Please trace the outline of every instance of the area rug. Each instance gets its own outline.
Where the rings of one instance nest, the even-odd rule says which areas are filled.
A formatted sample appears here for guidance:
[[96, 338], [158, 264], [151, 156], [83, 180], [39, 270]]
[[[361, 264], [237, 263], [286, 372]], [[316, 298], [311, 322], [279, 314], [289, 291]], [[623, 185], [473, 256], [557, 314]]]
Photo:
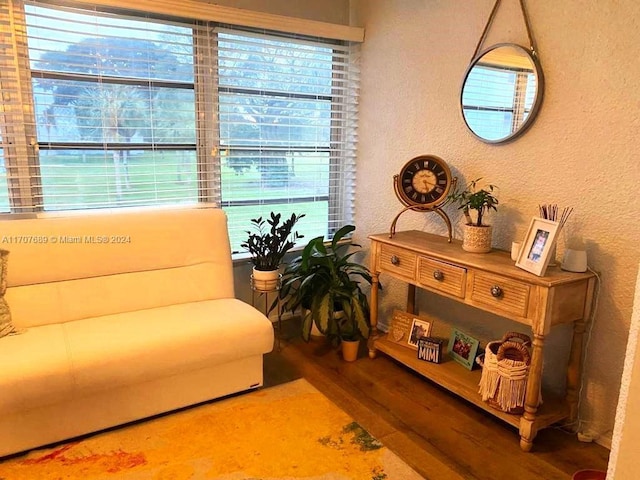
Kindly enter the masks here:
[[419, 480], [420, 476], [305, 380], [301, 380], [236, 396], [91, 436], [48, 449], [35, 451], [0, 463], [0, 480], [116, 480], [294, 480]]

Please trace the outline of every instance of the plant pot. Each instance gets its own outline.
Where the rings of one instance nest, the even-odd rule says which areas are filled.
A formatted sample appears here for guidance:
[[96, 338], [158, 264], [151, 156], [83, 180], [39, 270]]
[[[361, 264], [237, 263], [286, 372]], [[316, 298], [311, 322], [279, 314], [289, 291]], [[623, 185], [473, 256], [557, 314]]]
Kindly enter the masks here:
[[464, 232], [462, 248], [467, 252], [478, 253], [487, 253], [491, 251], [492, 235], [492, 226], [479, 226], [467, 224], [464, 227]]
[[271, 271], [256, 270], [254, 266], [251, 280], [252, 278], [252, 288], [257, 291], [268, 292], [274, 291], [279, 288], [279, 284], [280, 274], [279, 270], [269, 270]]
[[[316, 337], [320, 338], [321, 337], [325, 337], [325, 336], [318, 328], [315, 323], [316, 322], [312, 322], [311, 325], [311, 329], [310, 333], [311, 337]], [[303, 315], [305, 315], [309, 312], [309, 308], [304, 308], [303, 311]]]
[[348, 362], [352, 362], [356, 360], [358, 355], [360, 340], [350, 341], [352, 340], [342, 340], [341, 342], [343, 359]]

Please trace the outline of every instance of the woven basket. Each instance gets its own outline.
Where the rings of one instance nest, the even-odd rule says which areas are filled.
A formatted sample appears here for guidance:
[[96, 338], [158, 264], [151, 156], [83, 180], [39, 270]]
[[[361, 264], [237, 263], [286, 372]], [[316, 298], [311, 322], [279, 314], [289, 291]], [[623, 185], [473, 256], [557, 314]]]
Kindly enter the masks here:
[[486, 346], [484, 355], [479, 356], [477, 361], [483, 368], [479, 388], [482, 399], [494, 408], [510, 414], [523, 414], [529, 368], [531, 358], [529, 350], [532, 341], [527, 335], [516, 332], [507, 332], [500, 341], [489, 342]]

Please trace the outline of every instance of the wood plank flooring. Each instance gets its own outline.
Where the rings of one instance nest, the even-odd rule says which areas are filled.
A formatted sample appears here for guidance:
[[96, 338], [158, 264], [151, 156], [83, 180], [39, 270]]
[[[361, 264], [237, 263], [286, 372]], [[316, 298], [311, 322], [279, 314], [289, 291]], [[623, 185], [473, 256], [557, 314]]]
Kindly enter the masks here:
[[523, 480], [568, 480], [575, 471], [587, 468], [606, 470], [609, 451], [595, 443], [581, 443], [572, 435], [556, 428], [544, 429], [537, 435], [532, 453], [525, 453], [520, 450], [517, 430], [411, 371], [383, 354], [373, 360], [369, 359], [363, 345], [358, 360], [353, 363], [343, 362], [338, 351], [321, 339], [305, 343], [294, 335], [297, 327], [295, 320], [283, 322], [282, 342], [280, 350], [276, 350], [265, 357], [265, 387], [304, 377], [425, 478], [451, 480], [463, 479], [494, 480], [518, 479]]

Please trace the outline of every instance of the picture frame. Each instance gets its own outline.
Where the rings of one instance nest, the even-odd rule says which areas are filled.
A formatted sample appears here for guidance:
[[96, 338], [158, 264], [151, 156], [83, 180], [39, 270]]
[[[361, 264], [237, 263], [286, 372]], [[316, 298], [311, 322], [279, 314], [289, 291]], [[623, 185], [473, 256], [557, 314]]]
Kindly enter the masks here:
[[444, 340], [440, 338], [430, 337], [423, 337], [418, 340], [417, 358], [427, 362], [439, 364], [442, 362], [442, 352]]
[[417, 350], [418, 346], [418, 339], [430, 336], [433, 323], [433, 319], [427, 316], [414, 314], [399, 310], [394, 310], [393, 316], [391, 320], [387, 339], [397, 344]]
[[449, 341], [449, 355], [457, 362], [464, 366], [469, 370], [473, 369], [479, 346], [479, 340], [457, 329], [452, 329]]
[[538, 276], [544, 276], [547, 268], [551, 259], [550, 254], [556, 243], [560, 226], [559, 222], [538, 217], [534, 217], [531, 221], [525, 238], [516, 261], [516, 266]]
[[409, 336], [407, 342], [411, 347], [417, 350], [418, 348], [418, 343], [421, 338], [429, 337], [431, 335], [432, 323], [431, 321], [427, 319], [414, 316], [412, 320], [411, 326], [409, 332]]

